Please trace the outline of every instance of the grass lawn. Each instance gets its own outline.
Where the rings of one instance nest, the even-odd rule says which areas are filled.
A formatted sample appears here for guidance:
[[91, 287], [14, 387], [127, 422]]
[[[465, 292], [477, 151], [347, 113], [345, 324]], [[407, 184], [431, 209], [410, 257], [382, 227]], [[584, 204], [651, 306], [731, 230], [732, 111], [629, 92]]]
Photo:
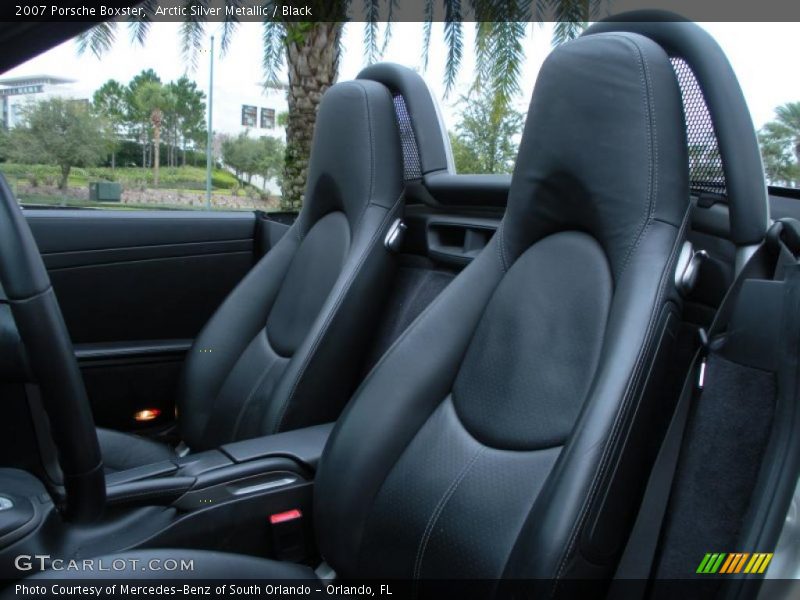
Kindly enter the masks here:
[[[105, 167], [79, 168], [75, 167], [71, 171], [67, 185], [75, 187], [86, 187], [92, 181], [113, 181], [121, 183], [124, 189], [153, 188], [153, 170], [134, 167], [121, 167], [114, 169]], [[52, 165], [29, 165], [10, 163], [0, 163], [0, 170], [10, 182], [21, 181], [43, 185], [56, 185], [60, 178], [60, 168]], [[160, 169], [159, 189], [190, 190], [205, 190], [206, 174], [205, 168], [187, 166], [185, 167], [164, 167]], [[213, 169], [212, 174], [212, 190], [229, 193], [246, 185], [239, 182], [233, 174], [221, 169]]]
[[[155, 202], [93, 202], [76, 192], [76, 188], [86, 190], [91, 182], [104, 181], [120, 182], [124, 191], [131, 193], [143, 192], [145, 196], [148, 190], [157, 189], [160, 194], [174, 192], [183, 196], [204, 197], [206, 182], [206, 168], [187, 166], [185, 167], [161, 168], [159, 185], [156, 189], [152, 184], [153, 176], [152, 170], [135, 167], [105, 168], [73, 168], [68, 179], [68, 189], [60, 192], [55, 189], [60, 177], [59, 167], [51, 165], [30, 165], [11, 163], [0, 163], [0, 172], [5, 176], [15, 193], [19, 195], [20, 202], [27, 206], [95, 208], [111, 208], [120, 210], [159, 209], [204, 210], [204, 205], [192, 206], [187, 203]], [[212, 196], [233, 196], [245, 198], [254, 194], [258, 196], [261, 192], [255, 188], [239, 181], [230, 172], [217, 168], [212, 173]]]
[[26, 207], [79, 208], [110, 208], [116, 210], [205, 210], [204, 206], [135, 203], [107, 202], [97, 202], [71, 197], [67, 195], [61, 198], [50, 196], [38, 196], [29, 194], [20, 203]]

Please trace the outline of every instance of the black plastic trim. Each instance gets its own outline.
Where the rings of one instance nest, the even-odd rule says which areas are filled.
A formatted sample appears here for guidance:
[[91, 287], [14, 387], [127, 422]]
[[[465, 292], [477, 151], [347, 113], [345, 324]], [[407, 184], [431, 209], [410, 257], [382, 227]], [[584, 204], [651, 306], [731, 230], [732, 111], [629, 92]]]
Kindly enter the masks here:
[[223, 445], [220, 449], [237, 463], [241, 463], [272, 456], [282, 456], [290, 458], [314, 469], [317, 465], [334, 424], [324, 424]]
[[192, 344], [192, 339], [129, 341], [117, 343], [110, 342], [104, 343], [86, 343], [74, 345], [76, 358], [81, 362], [100, 360], [124, 359], [142, 357], [182, 356], [188, 351]]

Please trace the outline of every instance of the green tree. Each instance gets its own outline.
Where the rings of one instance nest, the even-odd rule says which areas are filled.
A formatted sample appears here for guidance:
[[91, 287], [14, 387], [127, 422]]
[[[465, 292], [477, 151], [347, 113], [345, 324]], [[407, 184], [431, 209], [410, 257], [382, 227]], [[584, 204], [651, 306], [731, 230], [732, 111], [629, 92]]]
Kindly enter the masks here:
[[129, 125], [129, 134], [140, 142], [142, 146], [142, 167], [148, 167], [148, 150], [150, 146], [152, 125], [150, 112], [142, 108], [138, 98], [141, 88], [151, 83], [162, 84], [161, 80], [153, 69], [145, 69], [132, 78], [125, 90], [126, 105], [128, 110], [127, 121]]
[[23, 108], [21, 124], [11, 130], [10, 157], [19, 162], [55, 164], [60, 167], [61, 175], [58, 186], [62, 190], [66, 189], [69, 175], [73, 166], [84, 167], [97, 165], [106, 157], [108, 149], [107, 130], [102, 119], [91, 112], [88, 102], [55, 97], [37, 103], [28, 105]]
[[251, 138], [246, 131], [235, 137], [228, 137], [223, 140], [221, 146], [223, 162], [234, 171], [238, 179], [251, 183], [252, 177], [256, 175], [262, 177], [265, 181], [278, 176], [282, 167], [283, 154], [285, 150], [282, 140], [271, 136], [264, 136], [260, 138]]
[[510, 173], [513, 169], [518, 149], [518, 145], [525, 117], [505, 103], [498, 102], [496, 96], [486, 89], [473, 91], [469, 96], [462, 96], [458, 104], [461, 108], [461, 118], [450, 138], [457, 172], [489, 174]]
[[260, 148], [257, 140], [249, 137], [248, 132], [242, 132], [237, 136], [224, 139], [221, 145], [222, 158], [225, 164], [234, 170], [237, 179], [249, 181], [257, 168]]
[[271, 136], [265, 136], [260, 139], [261, 148], [257, 174], [264, 179], [265, 183], [271, 179], [280, 177], [283, 167], [283, 163], [285, 151], [285, 143], [279, 138]]
[[[175, 146], [179, 145], [182, 153], [181, 162], [184, 167], [186, 163], [186, 155], [187, 147], [191, 142], [195, 142], [205, 134], [205, 114], [206, 108], [204, 92], [198, 89], [197, 84], [184, 75], [176, 81], [169, 84], [169, 89], [174, 100], [172, 108], [174, 113], [175, 138], [173, 142]], [[176, 161], [173, 157], [172, 163], [175, 167]]]
[[[161, 85], [161, 80], [151, 68], [136, 75], [126, 87], [112, 79], [103, 84], [94, 94], [93, 102], [95, 109], [109, 123], [115, 138], [120, 144], [123, 139], [134, 139], [142, 143], [143, 154], [142, 165], [147, 166], [147, 151], [150, 147], [153, 132], [152, 111], [142, 106], [139, 98], [141, 89], [151, 84]], [[184, 75], [180, 78], [163, 86], [170, 102], [162, 111], [162, 139], [167, 145], [168, 154], [166, 162], [169, 166], [178, 166], [178, 150], [182, 152], [181, 164], [186, 165], [187, 148], [192, 144], [197, 144], [205, 135], [205, 93], [199, 90], [196, 83]], [[114, 165], [114, 156], [112, 152], [112, 168]]]
[[[444, 37], [448, 50], [444, 77], [447, 92], [454, 86], [463, 57], [465, 20], [475, 21], [476, 85], [489, 87], [499, 103], [508, 105], [518, 92], [524, 55], [523, 44], [528, 32], [527, 22], [555, 21], [554, 42], [558, 43], [578, 35], [588, 21], [596, 17], [608, 0], [506, 0], [499, 2], [495, 0], [425, 0], [423, 58], [426, 66], [433, 22], [442, 18]], [[298, 208], [302, 202], [312, 138], [317, 111], [322, 95], [337, 80], [344, 21], [359, 18], [357, 5], [349, 0], [309, 0], [309, 6], [317, 21], [303, 22], [266, 19], [263, 24], [263, 66], [267, 85], [276, 85], [278, 73], [285, 60], [288, 76], [287, 100], [288, 104], [282, 202], [285, 208]], [[364, 20], [364, 51], [366, 62], [371, 63], [379, 59], [390, 37], [394, 11], [398, 6], [397, 0], [363, 0], [360, 17]], [[110, 21], [98, 25], [81, 36], [78, 45], [79, 51], [92, 51], [98, 56], [111, 47], [115, 38], [116, 22]], [[205, 22], [193, 16], [181, 27], [182, 49], [188, 61], [194, 65], [204, 42]], [[226, 51], [238, 23], [234, 18], [223, 22], [221, 53]], [[130, 23], [133, 38], [141, 43], [145, 39], [150, 19], [144, 18]], [[183, 0], [186, 6], [209, 6], [209, 0]], [[263, 6], [270, 16], [279, 0], [266, 0]], [[225, 6], [239, 6], [242, 0], [224, 0]], [[383, 43], [379, 38], [379, 25], [385, 22]], [[152, 12], [154, 3], [147, 1], [144, 9]]]
[[0, 162], [6, 161], [9, 155], [10, 151], [10, 136], [8, 130], [2, 125], [0, 125]]
[[160, 83], [151, 81], [143, 84], [137, 90], [135, 98], [136, 104], [142, 112], [149, 114], [153, 133], [153, 170], [154, 188], [159, 185], [160, 154], [161, 134], [165, 111], [169, 112], [174, 103], [174, 98], [169, 89]]
[[116, 165], [116, 154], [126, 125], [128, 110], [125, 87], [115, 80], [111, 79], [105, 83], [94, 93], [92, 102], [95, 110], [105, 121], [109, 130], [108, 138], [111, 155], [111, 168], [114, 169]]
[[759, 137], [766, 175], [771, 182], [795, 186], [800, 185], [800, 102], [790, 102], [779, 106], [775, 110], [775, 119], [765, 124], [759, 133]]

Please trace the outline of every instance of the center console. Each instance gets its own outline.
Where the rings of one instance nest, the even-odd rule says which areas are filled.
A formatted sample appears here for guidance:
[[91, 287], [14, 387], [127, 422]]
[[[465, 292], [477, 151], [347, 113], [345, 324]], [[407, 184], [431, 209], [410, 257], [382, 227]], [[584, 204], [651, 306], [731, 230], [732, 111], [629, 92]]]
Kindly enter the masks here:
[[333, 424], [326, 424], [224, 445], [215, 449], [106, 475], [107, 497], [104, 517], [95, 523], [78, 527], [63, 521], [44, 485], [27, 472], [0, 468], [0, 577], [24, 577], [14, 565], [15, 556], [43, 553], [66, 560], [83, 558], [138, 548], [175, 547], [223, 550], [281, 559], [300, 560], [313, 555], [312, 514], [312, 494], [314, 473]]

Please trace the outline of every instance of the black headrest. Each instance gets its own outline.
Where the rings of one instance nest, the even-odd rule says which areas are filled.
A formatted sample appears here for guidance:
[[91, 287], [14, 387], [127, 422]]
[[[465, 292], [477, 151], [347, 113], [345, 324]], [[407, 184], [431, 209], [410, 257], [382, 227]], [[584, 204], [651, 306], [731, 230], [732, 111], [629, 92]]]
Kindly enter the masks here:
[[344, 211], [351, 227], [355, 227], [368, 204], [372, 203], [389, 208], [395, 204], [403, 189], [403, 167], [397, 122], [391, 93], [384, 85], [370, 81], [351, 81], [333, 85], [324, 95], [319, 110], [315, 127], [304, 204], [297, 221], [301, 236], [321, 217], [333, 211]]
[[632, 251], [653, 220], [660, 220], [680, 228], [688, 207], [688, 160], [681, 99], [674, 71], [665, 52], [653, 41], [633, 33], [597, 34], [570, 42], [555, 49], [544, 63], [537, 80], [510, 189], [507, 213], [502, 226], [501, 250], [507, 266], [532, 243], [556, 231], [571, 229], [583, 230], [597, 239], [607, 254], [615, 278], [621, 274]]
[[694, 132], [690, 144], [703, 144], [708, 152], [694, 175], [700, 180], [691, 182], [697, 190], [709, 189], [727, 195], [730, 213], [730, 239], [739, 246], [757, 244], [763, 239], [769, 224], [769, 206], [760, 151], [752, 120], [742, 91], [735, 74], [723, 51], [709, 33], [696, 24], [668, 11], [640, 10], [615, 15], [593, 25], [582, 35], [587, 36], [601, 33], [625, 31], [644, 35], [659, 44], [672, 59], [683, 88], [688, 128]]

